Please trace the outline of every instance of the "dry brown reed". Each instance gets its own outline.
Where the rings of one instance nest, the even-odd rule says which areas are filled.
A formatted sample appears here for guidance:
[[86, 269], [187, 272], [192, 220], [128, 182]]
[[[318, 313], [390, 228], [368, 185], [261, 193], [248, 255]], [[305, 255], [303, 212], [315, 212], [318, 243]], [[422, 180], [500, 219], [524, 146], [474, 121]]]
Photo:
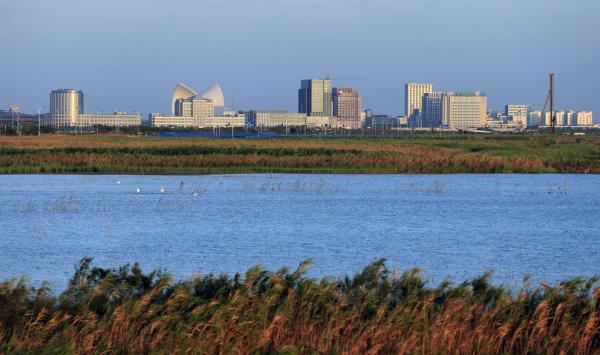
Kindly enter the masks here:
[[402, 273], [390, 273], [381, 259], [353, 277], [317, 280], [306, 277], [307, 261], [294, 271], [286, 269], [271, 273], [259, 267], [251, 268], [244, 276], [208, 275], [174, 283], [168, 275], [160, 271], [144, 275], [137, 265], [111, 269], [91, 267], [91, 259], [83, 259], [67, 290], [56, 298], [46, 287], [30, 288], [21, 279], [0, 283], [0, 353], [35, 353], [46, 352], [84, 354], [93, 353], [285, 353], [387, 354], [392, 353], [450, 353], [454, 354], [529, 353], [594, 354], [600, 353], [600, 288], [595, 287], [597, 280], [579, 278], [535, 289], [527, 285], [518, 294], [489, 283], [487, 274], [455, 286], [446, 281], [436, 287], [427, 287], [417, 270]]

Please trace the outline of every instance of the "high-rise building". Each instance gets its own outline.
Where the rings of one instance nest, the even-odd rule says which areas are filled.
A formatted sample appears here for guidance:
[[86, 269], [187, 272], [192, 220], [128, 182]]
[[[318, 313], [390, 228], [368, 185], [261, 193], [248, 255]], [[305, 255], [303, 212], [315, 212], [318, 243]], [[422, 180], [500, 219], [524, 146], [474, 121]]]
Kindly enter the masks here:
[[333, 99], [333, 115], [337, 120], [340, 126], [347, 128], [356, 129], [361, 128], [361, 97], [356, 90], [349, 88], [334, 88], [332, 93]]
[[530, 111], [528, 115], [528, 127], [537, 127], [541, 125], [543, 125], [542, 118], [542, 112], [538, 110], [533, 110], [535, 111]]
[[565, 116], [563, 111], [556, 111], [554, 112], [555, 118], [556, 126], [565, 126]]
[[439, 127], [442, 125], [442, 114], [443, 100], [445, 93], [437, 92], [429, 92], [423, 94], [422, 100], [421, 117], [419, 127], [428, 127], [430, 128]]
[[518, 105], [510, 104], [505, 106], [505, 110], [504, 114], [510, 118], [512, 122], [519, 125], [523, 128], [527, 126], [528, 112], [528, 105]]
[[[407, 83], [405, 86], [405, 114], [409, 121], [418, 121], [421, 112], [422, 106], [422, 98], [425, 93], [433, 92], [433, 84]], [[417, 123], [412, 125], [418, 125]]]
[[[438, 92], [423, 93], [421, 111], [419, 114], [417, 127], [426, 128], [435, 128], [440, 126], [453, 129], [462, 129], [475, 128], [483, 126], [487, 119], [487, 97], [480, 92], [468, 93]], [[412, 125], [415, 126], [413, 121]]]
[[483, 126], [487, 119], [487, 98], [485, 94], [478, 92], [470, 93], [446, 93], [443, 95], [442, 118], [442, 125], [447, 126], [452, 129], [462, 129], [477, 128]]
[[[547, 111], [545, 111], [543, 115], [540, 115], [541, 118], [540, 123], [541, 126], [550, 126], [551, 124], [551, 113]], [[556, 116], [556, 111], [555, 114]]]
[[84, 99], [82, 91], [71, 89], [59, 89], [51, 91], [50, 96], [50, 114], [53, 124], [57, 126], [73, 126], [77, 125], [77, 121], [79, 114], [84, 114]]
[[301, 87], [298, 92], [298, 112], [307, 114], [309, 116], [332, 116], [333, 112], [333, 108], [331, 88], [331, 81], [327, 79], [310, 79], [301, 81]]
[[575, 119], [575, 112], [572, 110], [567, 110], [569, 111], [564, 111], [564, 124], [567, 126], [573, 126], [576, 124]]
[[576, 116], [575, 121], [577, 126], [591, 126], [593, 123], [593, 119], [592, 112], [590, 111], [580, 111], [575, 114]]

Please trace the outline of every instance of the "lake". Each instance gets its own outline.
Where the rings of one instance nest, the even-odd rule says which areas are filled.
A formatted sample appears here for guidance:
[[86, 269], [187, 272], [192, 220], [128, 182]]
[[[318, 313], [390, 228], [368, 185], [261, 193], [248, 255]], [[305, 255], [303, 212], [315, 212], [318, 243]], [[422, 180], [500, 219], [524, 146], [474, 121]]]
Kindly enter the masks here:
[[591, 276], [600, 272], [600, 175], [551, 174], [529, 175], [508, 174], [492, 175], [280, 175], [250, 174], [244, 175], [171, 176], [88, 175], [0, 175], [0, 280], [25, 274], [35, 286], [47, 279], [56, 292], [64, 289], [76, 263], [83, 257], [92, 256], [98, 266], [116, 266], [139, 261], [144, 269], [165, 268], [179, 280], [195, 274], [243, 272], [257, 263], [274, 270], [284, 266], [295, 268], [303, 259], [314, 259], [310, 277], [353, 275], [375, 259], [386, 258], [389, 268], [404, 270], [420, 266], [431, 285], [448, 278], [460, 282], [494, 269], [493, 282], [519, 288], [525, 275], [531, 274], [535, 283], [542, 280], [551, 283], [577, 276]]

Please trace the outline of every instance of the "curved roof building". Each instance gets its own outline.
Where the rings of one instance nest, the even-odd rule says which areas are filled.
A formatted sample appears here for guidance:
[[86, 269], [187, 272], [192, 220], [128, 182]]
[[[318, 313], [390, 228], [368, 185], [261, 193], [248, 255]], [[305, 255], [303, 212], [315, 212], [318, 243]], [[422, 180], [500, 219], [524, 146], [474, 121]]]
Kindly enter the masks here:
[[182, 99], [186, 100], [191, 99], [207, 99], [211, 101], [214, 107], [224, 107], [224, 96], [220, 86], [216, 84], [210, 88], [200, 94], [197, 93], [182, 83], [178, 83], [172, 95], [172, 111], [175, 115], [175, 104], [177, 100]]
[[219, 85], [215, 83], [215, 85], [201, 93], [199, 96], [204, 99], [208, 99], [212, 101], [213, 105], [216, 107], [223, 107], [224, 105], [224, 96], [222, 91]]
[[185, 85], [181, 83], [178, 83], [172, 95], [172, 112], [174, 115], [175, 111], [175, 102], [179, 99], [187, 99], [193, 97], [197, 95], [197, 93]]

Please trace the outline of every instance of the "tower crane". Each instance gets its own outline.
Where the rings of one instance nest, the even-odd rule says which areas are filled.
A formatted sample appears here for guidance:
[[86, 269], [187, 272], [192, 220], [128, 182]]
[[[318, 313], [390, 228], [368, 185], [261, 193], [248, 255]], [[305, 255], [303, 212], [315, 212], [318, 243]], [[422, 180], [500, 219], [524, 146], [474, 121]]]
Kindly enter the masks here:
[[[549, 105], [550, 115], [550, 119], [551, 133], [555, 135], [556, 117], [554, 111], [554, 88], [553, 90], [554, 83], [554, 79], [555, 73], [549, 73], [549, 89], [545, 103], [540, 117], [540, 121], [545, 119], [546, 110]], [[538, 128], [539, 126], [541, 122], [538, 122]]]

